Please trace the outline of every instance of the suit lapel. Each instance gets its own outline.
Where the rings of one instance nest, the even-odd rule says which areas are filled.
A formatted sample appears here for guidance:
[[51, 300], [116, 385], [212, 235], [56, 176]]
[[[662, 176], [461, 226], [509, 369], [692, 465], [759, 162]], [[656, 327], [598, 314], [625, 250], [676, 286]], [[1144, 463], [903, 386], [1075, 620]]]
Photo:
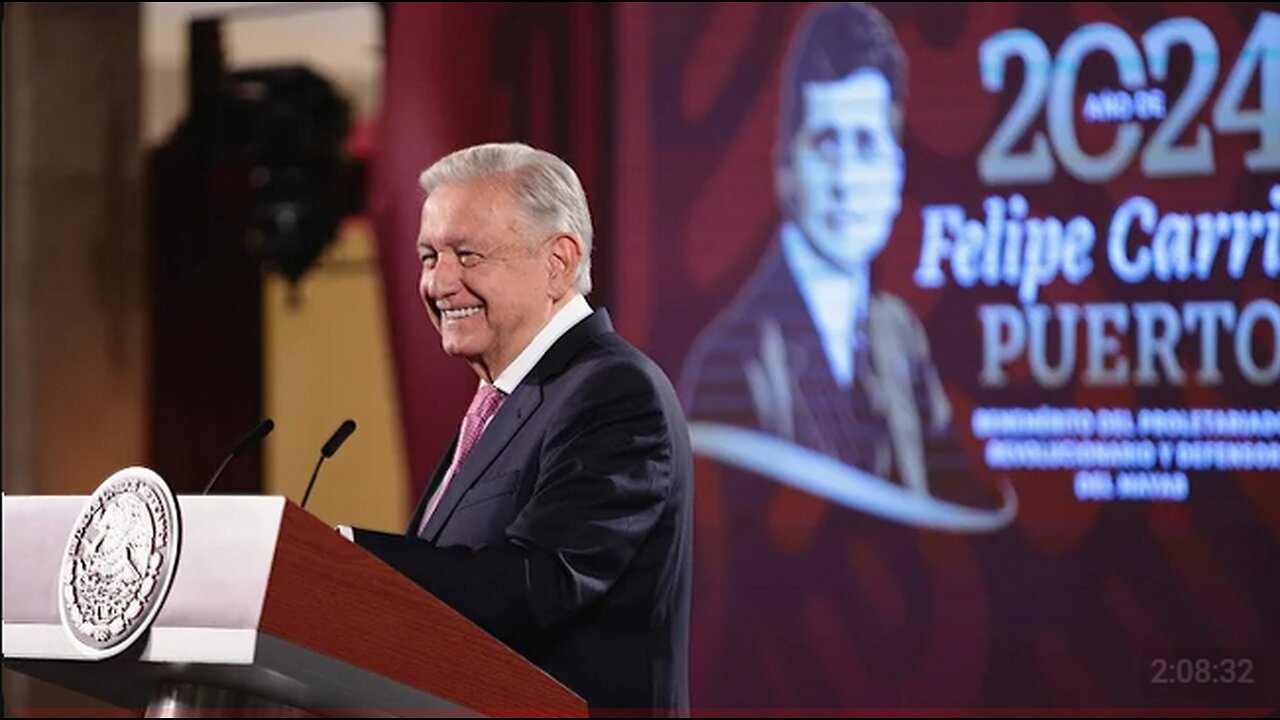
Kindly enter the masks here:
[[[423, 533], [423, 539], [434, 542], [464, 494], [483, 474], [543, 402], [543, 383], [564, 370], [575, 356], [592, 340], [599, 336], [613, 331], [610, 317], [605, 309], [597, 309], [556, 341], [510, 396], [506, 398], [475, 446], [450, 483]], [[415, 532], [432, 491], [437, 487], [453, 454], [452, 450], [445, 456], [429, 490], [420, 501], [410, 532]]]
[[425, 490], [420, 496], [413, 514], [406, 529], [405, 534], [410, 537], [417, 537], [423, 514], [430, 498], [439, 486], [449, 465], [459, 440], [459, 435], [455, 434], [448, 448], [438, 463]]
[[424, 539], [434, 541], [445, 522], [453, 512], [462, 496], [473, 485], [507, 445], [542, 402], [542, 386], [522, 383], [505, 399], [476, 444], [451, 481], [428, 523], [424, 533]]

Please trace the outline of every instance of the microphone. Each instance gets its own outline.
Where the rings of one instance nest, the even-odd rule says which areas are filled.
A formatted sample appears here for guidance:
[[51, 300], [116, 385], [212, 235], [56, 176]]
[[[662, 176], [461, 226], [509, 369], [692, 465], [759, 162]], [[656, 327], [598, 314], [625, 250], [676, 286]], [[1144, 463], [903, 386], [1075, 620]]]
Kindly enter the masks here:
[[352, 419], [347, 419], [338, 427], [322, 448], [321, 455], [316, 464], [306, 489], [300, 507], [305, 508], [322, 464], [327, 459], [331, 458], [352, 433], [356, 430], [356, 424]]
[[254, 429], [235, 444], [217, 469], [204, 489], [202, 495], [208, 495], [214, 485], [229, 463], [246, 449], [260, 441], [274, 429], [274, 422], [268, 418], [260, 422]]
[[323, 447], [321, 451], [323, 458], [327, 459], [332, 457], [340, 447], [356, 429], [356, 424], [352, 419], [347, 419], [340, 425]]

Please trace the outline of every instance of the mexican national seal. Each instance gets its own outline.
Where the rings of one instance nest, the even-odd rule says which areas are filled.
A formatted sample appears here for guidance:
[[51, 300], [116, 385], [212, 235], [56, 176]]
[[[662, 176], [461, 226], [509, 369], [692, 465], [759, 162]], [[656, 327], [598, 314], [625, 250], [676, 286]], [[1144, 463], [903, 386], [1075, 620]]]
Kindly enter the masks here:
[[59, 588], [59, 605], [62, 622], [79, 650], [88, 657], [100, 660], [121, 653], [147, 631], [164, 602], [176, 568], [180, 543], [180, 520], [174, 495], [161, 477], [145, 467], [129, 467], [114, 474], [97, 488], [80, 514], [72, 530], [62, 561]]

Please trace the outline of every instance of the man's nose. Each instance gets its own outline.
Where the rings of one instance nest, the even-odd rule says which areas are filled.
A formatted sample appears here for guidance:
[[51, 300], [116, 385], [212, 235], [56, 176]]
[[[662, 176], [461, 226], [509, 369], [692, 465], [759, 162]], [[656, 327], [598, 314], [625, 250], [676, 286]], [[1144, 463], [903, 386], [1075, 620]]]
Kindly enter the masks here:
[[847, 152], [839, 152], [834, 160], [831, 169], [831, 189], [835, 199], [843, 199], [855, 192], [859, 184], [863, 181], [860, 164], [857, 158]]
[[442, 252], [437, 257], [434, 267], [427, 271], [426, 284], [426, 291], [431, 298], [440, 298], [454, 292], [460, 287], [461, 269], [454, 254]]

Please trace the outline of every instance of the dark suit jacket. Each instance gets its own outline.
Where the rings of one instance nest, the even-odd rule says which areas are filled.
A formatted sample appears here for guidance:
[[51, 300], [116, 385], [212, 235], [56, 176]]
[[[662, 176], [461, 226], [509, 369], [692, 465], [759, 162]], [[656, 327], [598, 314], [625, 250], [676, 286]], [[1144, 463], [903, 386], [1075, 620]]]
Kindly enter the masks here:
[[598, 310], [562, 336], [503, 404], [450, 484], [421, 540], [415, 534], [430, 492], [439, 484], [453, 451], [446, 453], [404, 536], [356, 530], [355, 540], [583, 696], [595, 712], [681, 713], [688, 705], [687, 654], [691, 575], [692, 461], [687, 425], [669, 380], [654, 363], [614, 333], [606, 311]]

